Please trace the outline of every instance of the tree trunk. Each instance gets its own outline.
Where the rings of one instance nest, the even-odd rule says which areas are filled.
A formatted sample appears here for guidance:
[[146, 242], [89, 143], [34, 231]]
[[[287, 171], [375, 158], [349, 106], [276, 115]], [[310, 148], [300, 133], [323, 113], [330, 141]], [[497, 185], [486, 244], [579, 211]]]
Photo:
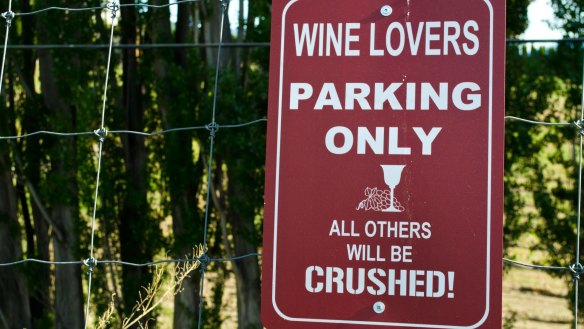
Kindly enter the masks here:
[[[244, 12], [245, 0], [238, 0], [239, 9], [238, 18], [237, 38], [237, 42], [241, 42], [245, 41], [245, 21]], [[234, 66], [236, 75], [240, 81], [243, 81], [242, 73], [248, 69], [245, 67], [243, 67], [242, 54], [245, 50], [241, 48], [236, 48], [234, 56]]]
[[[165, 154], [164, 169], [169, 181], [169, 187], [174, 239], [173, 256], [178, 257], [192, 256], [193, 249], [202, 238], [202, 230], [203, 222], [197, 207], [197, 193], [203, 168], [201, 160], [197, 161], [197, 166], [193, 161], [192, 138], [191, 134], [167, 134], [165, 138], [164, 150]], [[185, 125], [186, 122], [193, 122], [195, 112], [184, 104], [175, 104], [180, 95], [176, 95], [176, 90], [167, 86], [165, 82], [169, 79], [168, 72], [172, 67], [181, 69], [180, 71], [188, 70], [186, 49], [176, 49], [174, 53], [174, 65], [168, 50], [155, 51], [154, 72], [157, 81], [158, 91], [157, 105], [162, 117], [164, 129], [174, 128]], [[199, 287], [200, 275], [198, 271], [192, 274], [191, 278], [184, 282], [181, 293], [174, 296], [173, 328], [178, 329], [197, 328], [199, 309]], [[165, 43], [172, 39], [167, 12], [155, 12], [149, 33], [155, 43]], [[188, 28], [190, 6], [184, 4], [178, 7], [175, 42], [180, 43], [185, 42]], [[174, 77], [179, 80], [183, 77]], [[162, 0], [156, 3], [164, 3]]]
[[[232, 262], [233, 265], [237, 288], [238, 328], [243, 329], [262, 328], [260, 317], [260, 274], [257, 257], [253, 256]], [[257, 252], [256, 247], [250, 238], [254, 233], [253, 219], [254, 215], [253, 209], [244, 209], [239, 205], [245, 203], [246, 193], [237, 189], [237, 184], [234, 177], [229, 176], [228, 199], [229, 208], [228, 212], [233, 232], [234, 257]], [[222, 17], [222, 9], [219, 3], [209, 3], [201, 2], [201, 10], [204, 21], [202, 25], [204, 42], [211, 43], [227, 42], [231, 39], [230, 32], [229, 15], [225, 15], [223, 25], [223, 40], [220, 40], [220, 24]], [[231, 59], [232, 53], [231, 48], [222, 48], [222, 56], [219, 63], [217, 63], [217, 48], [206, 48], [206, 62], [208, 66], [214, 68], [217, 64], [223, 69]], [[236, 65], [242, 64], [241, 57], [237, 56], [234, 61]], [[241, 31], [238, 39], [244, 39], [243, 31]], [[236, 67], [236, 75], [239, 68]]]
[[[221, 2], [212, 1], [214, 2], [200, 2], [202, 24], [203, 30], [203, 41], [206, 43], [220, 43], [220, 39], [222, 12], [222, 7]], [[214, 68], [216, 67], [218, 48], [216, 47], [205, 47], [205, 61], [209, 67]], [[225, 13], [223, 25], [223, 42], [228, 42], [230, 37], [230, 31], [229, 16]], [[220, 66], [224, 68], [230, 56], [231, 48], [221, 48], [222, 56]]]
[[[54, 189], [51, 194], [51, 209], [50, 214], [53, 219], [57, 229], [62, 233], [62, 238], [53, 239], [54, 258], [58, 261], [78, 260], [80, 256], [79, 249], [79, 231], [78, 190], [76, 178], [76, 138], [61, 138], [55, 141], [51, 151], [51, 172], [49, 185]], [[83, 307], [84, 303], [81, 276], [81, 266], [55, 266], [55, 316], [57, 329], [67, 329], [80, 328], [84, 326], [84, 318]], [[53, 72], [53, 61], [50, 53], [46, 51], [39, 51], [39, 58], [41, 86], [46, 107], [54, 117], [55, 125], [62, 131], [76, 131], [75, 118], [76, 112], [74, 107], [67, 104], [62, 100], [58, 88], [59, 83], [55, 78]]]
[[[31, 310], [33, 317], [33, 322], [36, 323], [46, 317], [50, 311], [51, 302], [50, 295], [50, 289], [51, 281], [46, 279], [51, 277], [50, 267], [43, 264], [36, 264], [33, 275], [34, 284], [31, 286], [35, 289], [31, 293]], [[50, 250], [49, 227], [37, 202], [31, 202], [33, 224], [36, 241], [36, 246], [35, 257], [41, 259], [46, 260], [50, 259]], [[26, 177], [32, 186], [39, 186], [40, 182], [40, 157], [32, 157], [31, 153], [39, 153], [42, 149], [39, 145], [31, 149], [27, 149], [25, 152], [28, 163]]]
[[[8, 155], [10, 154], [8, 144], [4, 141], [0, 146], [0, 262], [10, 262], [22, 259], [22, 244], [20, 231], [20, 227], [17, 217], [17, 201], [16, 192], [13, 184]], [[28, 301], [28, 292], [27, 285], [23, 268], [24, 264], [14, 266], [0, 268], [0, 313], [0, 327], [5, 328], [30, 328], [31, 320], [31, 316]], [[3, 126], [7, 121], [7, 116], [0, 113], [0, 119]], [[8, 132], [8, 130], [1, 127], [0, 131]]]
[[[233, 241], [233, 255], [229, 255], [232, 247], [227, 243], [226, 248], [229, 256], [242, 256], [257, 253], [257, 241], [254, 224], [255, 207], [254, 202], [250, 201], [249, 194], [253, 192], [253, 188], [248, 189], [250, 185], [249, 177], [245, 174], [244, 178], [238, 175], [238, 168], [230, 168], [231, 165], [236, 167], [236, 159], [231, 159], [232, 153], [230, 159], [235, 161], [227, 162], [227, 176], [227, 190], [221, 193], [227, 195], [228, 205], [227, 216], [231, 226]], [[260, 288], [261, 284], [260, 273], [257, 256], [249, 256], [232, 262], [236, 283], [237, 295], [238, 329], [250, 329], [263, 328], [260, 317]], [[220, 213], [226, 211], [219, 209]]]
[[[258, 264], [258, 258], [255, 256], [241, 259], [233, 262], [234, 273], [236, 281], [237, 293], [238, 325], [238, 329], [259, 329], [263, 328], [260, 317], [260, 270]], [[249, 218], [245, 218], [239, 215], [241, 212], [234, 206], [232, 201], [232, 207], [230, 211], [230, 215], [233, 232], [233, 237], [234, 251], [236, 256], [240, 256], [257, 252], [257, 247], [252, 243], [254, 234], [253, 217], [252, 213]], [[230, 195], [232, 199], [243, 198], [242, 194], [238, 196], [237, 191], [232, 191], [236, 188], [230, 183]]]
[[[42, 125], [45, 121], [46, 110], [41, 106], [40, 96], [34, 91], [34, 78], [36, 67], [36, 56], [33, 50], [22, 50], [22, 75], [20, 80], [26, 93], [27, 99], [22, 121], [23, 133], [28, 133], [43, 130]], [[50, 292], [51, 280], [45, 279], [51, 277], [50, 267], [42, 264], [31, 264], [34, 268], [30, 275], [31, 289], [30, 303], [34, 326], [47, 317], [51, 306]], [[20, 153], [24, 155], [21, 159], [27, 161], [22, 169], [24, 173], [24, 178], [31, 186], [40, 187], [41, 179], [40, 171], [43, 152], [39, 138], [21, 140], [22, 145]], [[35, 202], [30, 202], [32, 219], [36, 241], [36, 249], [33, 257], [45, 260], [50, 260], [49, 244], [49, 226], [44, 218], [39, 205]], [[34, 44], [36, 24], [34, 15], [23, 16], [22, 39], [23, 44]], [[26, 12], [33, 10], [29, 0], [21, 0], [22, 10]]]
[[[174, 42], [178, 44], [187, 42], [187, 37], [189, 30], [189, 21], [190, 15], [189, 15], [191, 6], [187, 4], [182, 5], [178, 6], [177, 20], [176, 25]], [[187, 68], [187, 48], [178, 48], [174, 50], [175, 56], [175, 63], [179, 66], [183, 68]], [[157, 20], [159, 24], [163, 24], [169, 27], [168, 16], [166, 19], [162, 18]], [[170, 28], [164, 33], [170, 34]], [[170, 40], [166, 41], [169, 42]]]
[[[68, 179], [71, 183], [60, 185], [61, 193], [66, 194], [64, 200], [55, 202], [52, 206], [51, 217], [55, 219], [58, 229], [64, 233], [63, 240], [53, 239], [54, 256], [56, 260], [76, 260], [80, 259], [77, 222], [78, 210], [74, 202], [77, 196], [74, 172], [68, 168], [72, 165], [66, 157], [72, 154], [72, 145], [62, 142], [59, 148], [64, 155], [53, 163], [55, 176]], [[83, 304], [84, 306], [81, 277], [81, 266], [55, 266], [55, 308], [57, 329], [67, 329], [82, 328], [84, 324]]]
[[[132, 262], [144, 262], [152, 260], [156, 243], [147, 240], [159, 238], [153, 235], [157, 229], [149, 215], [149, 205], [147, 201], [147, 152], [143, 137], [130, 134], [122, 135], [126, 181], [126, 188], [120, 221], [120, 242], [122, 259]], [[138, 74], [138, 60], [135, 49], [124, 49], [123, 54], [123, 93], [122, 97], [125, 116], [125, 129], [136, 131], [144, 131], [144, 108], [142, 103], [141, 86]], [[123, 285], [122, 289], [125, 312], [129, 314], [137, 301], [142, 287], [147, 285], [152, 278], [148, 268], [125, 266], [122, 275]], [[137, 43], [137, 12], [135, 7], [122, 7], [121, 12], [121, 43], [132, 44]], [[133, 4], [135, 1], [121, 1], [126, 4]], [[140, 324], [136, 324], [133, 328], [139, 328]], [[142, 322], [144, 326], [148, 317]]]
[[[224, 217], [229, 217], [232, 230], [233, 244], [233, 251], [224, 231], [223, 238], [228, 257], [241, 256], [252, 254], [257, 252], [257, 248], [254, 242], [253, 207], [250, 209], [245, 209], [245, 197], [241, 190], [236, 188], [237, 183], [233, 183], [234, 177], [229, 177], [228, 192], [230, 200], [228, 213], [224, 208], [225, 200], [220, 201], [217, 197], [213, 188], [214, 198], [222, 223], [222, 230], [226, 231]], [[249, 256], [242, 259], [238, 260], [232, 262], [236, 283], [237, 295], [238, 329], [250, 329], [263, 328], [260, 317], [260, 270], [258, 264], [258, 260], [256, 256]], [[224, 190], [221, 194], [225, 194]]]

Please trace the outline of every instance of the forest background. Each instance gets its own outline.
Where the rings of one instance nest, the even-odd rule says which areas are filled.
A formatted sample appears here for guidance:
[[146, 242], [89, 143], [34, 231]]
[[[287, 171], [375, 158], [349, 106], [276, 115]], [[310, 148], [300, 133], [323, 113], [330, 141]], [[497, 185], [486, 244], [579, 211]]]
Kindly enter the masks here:
[[[95, 238], [96, 259], [121, 259], [141, 263], [157, 259], [192, 257], [194, 248], [203, 243], [207, 188], [211, 191], [207, 248], [214, 258], [251, 255], [233, 262], [212, 262], [206, 270], [213, 278], [202, 307], [201, 328], [219, 328], [225, 317], [222, 301], [227, 277], [236, 282], [238, 329], [260, 328], [260, 272], [262, 240], [264, 164], [266, 126], [264, 121], [240, 129], [218, 130], [210, 181], [208, 177], [209, 131], [202, 129], [151, 137], [126, 134], [106, 136], [103, 146]], [[211, 122], [216, 66], [220, 68], [216, 121], [223, 124], [245, 123], [266, 117], [269, 56], [269, 47], [224, 47], [220, 63], [216, 63], [217, 47], [114, 48], [104, 127], [149, 132], [188, 126], [203, 126]], [[0, 263], [29, 258], [48, 260], [78, 260], [87, 258], [96, 184], [97, 136], [62, 137], [39, 135], [24, 139], [0, 141]], [[578, 262], [574, 257], [576, 236], [577, 198], [578, 130], [573, 128], [532, 126], [510, 120], [505, 127], [505, 251], [511, 259], [516, 246], [544, 251], [543, 265], [567, 266]], [[98, 49], [78, 48], [23, 47], [8, 49], [0, 106], [0, 136], [22, 135], [42, 130], [65, 132], [92, 131], [100, 126], [100, 113], [108, 53], [106, 47]], [[507, 47], [506, 114], [545, 122], [574, 122], [581, 116], [583, 43], [568, 41], [542, 47], [509, 41]], [[82, 328], [84, 324], [86, 266], [58, 266], [30, 263], [0, 269], [0, 328]], [[204, 0], [179, 4], [171, 14], [170, 8], [121, 7], [114, 35], [115, 44], [213, 44], [219, 42], [221, 11], [218, 0]], [[108, 11], [50, 11], [28, 16], [17, 16], [13, 21], [8, 45], [109, 44], [111, 22]], [[110, 327], [120, 327], [122, 319], [130, 314], [143, 289], [158, 275], [154, 268], [102, 264], [95, 268], [90, 313], [103, 315], [113, 305]], [[269, 43], [271, 0], [230, 0], [242, 9], [236, 17], [225, 16], [224, 43]], [[199, 322], [200, 271], [193, 271], [171, 299], [173, 328], [198, 328]], [[566, 38], [584, 37], [584, 0], [551, 0], [558, 26]], [[528, 0], [507, 0], [507, 37], [514, 40], [526, 29]], [[103, 5], [94, 1], [36, 0], [13, 0], [13, 11], [19, 13], [50, 7], [89, 7]], [[130, 328], [159, 327], [161, 314], [156, 310]], [[169, 264], [162, 280], [171, 280], [174, 266]], [[167, 0], [139, 0], [152, 5], [168, 4]], [[0, 10], [7, 10], [7, 0], [2, 0]], [[564, 273], [566, 283], [570, 285], [571, 273]], [[120, 4], [135, 4], [125, 0]]]

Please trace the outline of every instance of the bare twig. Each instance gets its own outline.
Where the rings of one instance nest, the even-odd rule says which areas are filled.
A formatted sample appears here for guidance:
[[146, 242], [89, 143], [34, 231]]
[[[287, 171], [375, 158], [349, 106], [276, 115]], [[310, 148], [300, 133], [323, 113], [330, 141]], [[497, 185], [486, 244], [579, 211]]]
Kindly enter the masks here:
[[106, 311], [98, 320], [98, 324], [97, 329], [106, 329], [107, 327], [110, 323], [115, 310], [115, 296], [116, 294], [114, 293]]
[[[170, 282], [164, 283], [164, 267], [160, 266], [156, 266], [152, 281], [148, 286], [142, 288], [144, 289], [139, 294], [139, 299], [134, 306], [130, 315], [123, 319], [121, 329], [127, 329], [137, 324], [141, 328], [148, 328], [148, 319], [145, 323], [143, 320], [162, 303], [169, 298], [181, 292], [183, 282], [188, 278], [193, 271], [199, 267], [200, 263], [197, 259], [203, 255], [203, 247], [199, 246], [193, 250], [192, 261], [186, 261], [177, 265], [174, 276]], [[111, 322], [114, 315], [114, 309], [113, 298], [108, 309], [99, 319], [100, 328]]]

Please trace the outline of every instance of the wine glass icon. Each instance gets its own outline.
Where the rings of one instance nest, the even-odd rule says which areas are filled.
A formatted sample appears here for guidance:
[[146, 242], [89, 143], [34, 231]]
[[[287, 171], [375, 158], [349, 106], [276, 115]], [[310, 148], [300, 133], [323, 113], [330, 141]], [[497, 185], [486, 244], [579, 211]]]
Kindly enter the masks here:
[[404, 211], [395, 207], [394, 202], [394, 190], [396, 186], [400, 183], [402, 172], [406, 165], [381, 165], [383, 171], [385, 184], [386, 183], [390, 190], [390, 205], [388, 208], [383, 210], [383, 212], [400, 212]]

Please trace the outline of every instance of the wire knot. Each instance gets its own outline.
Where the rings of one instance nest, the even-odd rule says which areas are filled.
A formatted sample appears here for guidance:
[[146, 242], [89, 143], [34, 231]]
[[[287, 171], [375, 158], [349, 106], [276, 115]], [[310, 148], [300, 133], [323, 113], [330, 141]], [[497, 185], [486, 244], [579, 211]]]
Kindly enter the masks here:
[[579, 130], [579, 135], [583, 136], [584, 134], [584, 121], [582, 120], [578, 120], [574, 122], [573, 121], [573, 125]]
[[89, 274], [93, 273], [93, 269], [97, 266], [97, 262], [98, 263], [96, 259], [92, 257], [91, 257], [87, 259], [82, 262], [88, 267], [87, 274]]
[[198, 260], [200, 264], [200, 272], [202, 273], [206, 270], [209, 265], [211, 260], [207, 254], [203, 254], [202, 256], [198, 258]]
[[573, 273], [573, 278], [574, 282], [578, 281], [580, 279], [580, 275], [584, 273], [584, 267], [582, 264], [578, 263], [574, 264], [569, 267], [570, 269]]
[[104, 128], [102, 127], [94, 131], [94, 133], [99, 139], [100, 143], [103, 143], [108, 134], [108, 131]]
[[216, 134], [219, 129], [219, 125], [215, 122], [213, 122], [211, 123], [206, 125], [205, 128], [209, 131], [210, 135], [211, 138], [215, 138]]
[[10, 27], [11, 23], [15, 16], [14, 12], [10, 11], [8, 11], [1, 14], [1, 15], [6, 21], [7, 26]]
[[106, 8], [112, 11], [111, 19], [112, 19], [116, 18], [117, 14], [117, 12], [120, 8], [120, 6], [116, 1], [112, 1], [107, 4]]
[[226, 11], [227, 8], [229, 3], [229, 0], [223, 0], [219, 1], [221, 2], [221, 7], [223, 11]]

